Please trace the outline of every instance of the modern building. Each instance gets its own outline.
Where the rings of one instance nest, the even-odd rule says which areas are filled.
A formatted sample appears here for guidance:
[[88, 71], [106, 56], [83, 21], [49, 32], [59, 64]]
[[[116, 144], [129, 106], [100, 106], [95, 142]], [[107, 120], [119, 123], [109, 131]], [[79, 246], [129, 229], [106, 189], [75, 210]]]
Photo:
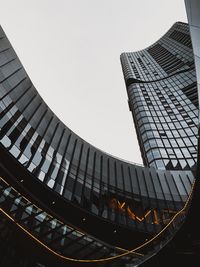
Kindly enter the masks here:
[[133, 53], [125, 53], [121, 55], [121, 60], [128, 92], [130, 110], [132, 111], [142, 155], [143, 160], [145, 165], [154, 167], [158, 169], [165, 169], [190, 170], [194, 168], [197, 160], [197, 144], [198, 122], [198, 102], [196, 76], [189, 29], [188, 25], [184, 23], [179, 22], [174, 24], [171, 28], [161, 39], [151, 46], [141, 51]]
[[[198, 221], [195, 215], [198, 211], [199, 185], [197, 175], [199, 168], [197, 152], [198, 132], [198, 74], [198, 34], [193, 34], [198, 28], [198, 18], [193, 22], [192, 10], [200, 9], [199, 1], [186, 1], [190, 26], [184, 23], [178, 22], [155, 44], [139, 52], [123, 53], [121, 59], [129, 100], [129, 106], [132, 113], [145, 166], [130, 163], [116, 158], [92, 146], [65, 126], [46, 104], [35, 88], [2, 29], [0, 29], [0, 233], [0, 267], [35, 267], [90, 266], [128, 267], [139, 266], [166, 266], [179, 263], [183, 266], [191, 265], [200, 256], [200, 238], [198, 232]], [[192, 45], [195, 42], [193, 55]]]

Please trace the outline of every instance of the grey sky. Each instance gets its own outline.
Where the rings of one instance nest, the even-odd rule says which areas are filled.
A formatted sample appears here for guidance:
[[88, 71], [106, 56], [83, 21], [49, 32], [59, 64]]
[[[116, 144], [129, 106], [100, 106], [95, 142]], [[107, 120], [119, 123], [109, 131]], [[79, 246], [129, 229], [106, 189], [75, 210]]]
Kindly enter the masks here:
[[75, 132], [89, 142], [103, 150], [119, 157], [140, 163], [141, 159], [136, 136], [134, 130], [131, 113], [129, 111], [127, 103], [127, 96], [119, 59], [120, 54], [124, 52], [141, 50], [154, 42], [164, 34], [175, 21], [186, 21], [184, 0], [77, 0], [0, 0], [0, 22], [12, 44], [38, 91], [56, 114]]

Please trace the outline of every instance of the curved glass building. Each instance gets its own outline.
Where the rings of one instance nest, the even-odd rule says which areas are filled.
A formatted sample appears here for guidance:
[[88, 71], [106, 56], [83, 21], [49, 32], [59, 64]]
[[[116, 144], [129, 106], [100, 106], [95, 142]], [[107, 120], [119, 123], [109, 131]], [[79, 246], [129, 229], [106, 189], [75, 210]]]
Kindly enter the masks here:
[[143, 159], [144, 167], [120, 160], [100, 150], [83, 140], [60, 121], [43, 100], [35, 88], [2, 29], [0, 29], [0, 234], [0, 266], [9, 267], [103, 266], [115, 267], [152, 266], [166, 266], [179, 263], [183, 266], [197, 259], [200, 251], [200, 239], [198, 235], [198, 223], [195, 217], [198, 211], [198, 179], [199, 168], [197, 151], [198, 143], [198, 87], [199, 81], [198, 74], [199, 44], [197, 15], [192, 16], [192, 10], [196, 11], [200, 6], [198, 1], [186, 1], [190, 26], [180, 22], [175, 23], [167, 33], [153, 45], [139, 52], [122, 53], [121, 62], [127, 89], [130, 110], [132, 112]]

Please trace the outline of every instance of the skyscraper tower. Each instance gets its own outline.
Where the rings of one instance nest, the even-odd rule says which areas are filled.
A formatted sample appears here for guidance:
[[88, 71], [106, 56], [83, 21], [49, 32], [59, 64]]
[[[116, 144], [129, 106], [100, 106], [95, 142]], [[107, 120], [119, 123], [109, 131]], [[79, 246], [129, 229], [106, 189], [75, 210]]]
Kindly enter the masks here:
[[197, 144], [198, 122], [198, 104], [196, 76], [189, 29], [188, 25], [184, 23], [179, 22], [174, 24], [168, 32], [159, 40], [151, 46], [141, 51], [133, 53], [125, 53], [121, 55], [122, 66], [126, 83], [129, 100], [129, 105], [132, 112], [137, 132], [143, 160], [145, 165], [154, 167], [158, 169], [173, 169], [182, 170], [186, 169], [190, 170], [194, 168], [197, 160]]

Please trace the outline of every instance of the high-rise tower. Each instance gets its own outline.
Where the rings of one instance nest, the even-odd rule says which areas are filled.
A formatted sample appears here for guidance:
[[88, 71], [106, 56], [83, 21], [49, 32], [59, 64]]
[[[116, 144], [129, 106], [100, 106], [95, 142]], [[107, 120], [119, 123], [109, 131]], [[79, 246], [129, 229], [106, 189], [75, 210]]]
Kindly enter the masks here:
[[189, 28], [187, 24], [179, 22], [174, 24], [168, 32], [159, 40], [151, 46], [141, 51], [133, 53], [125, 53], [121, 55], [121, 60], [128, 93], [130, 110], [132, 111], [142, 155], [145, 165], [154, 167], [158, 169], [177, 169], [181, 170], [188, 169], [190, 170], [194, 168], [197, 158], [197, 144], [198, 122], [198, 102], [196, 78]]

